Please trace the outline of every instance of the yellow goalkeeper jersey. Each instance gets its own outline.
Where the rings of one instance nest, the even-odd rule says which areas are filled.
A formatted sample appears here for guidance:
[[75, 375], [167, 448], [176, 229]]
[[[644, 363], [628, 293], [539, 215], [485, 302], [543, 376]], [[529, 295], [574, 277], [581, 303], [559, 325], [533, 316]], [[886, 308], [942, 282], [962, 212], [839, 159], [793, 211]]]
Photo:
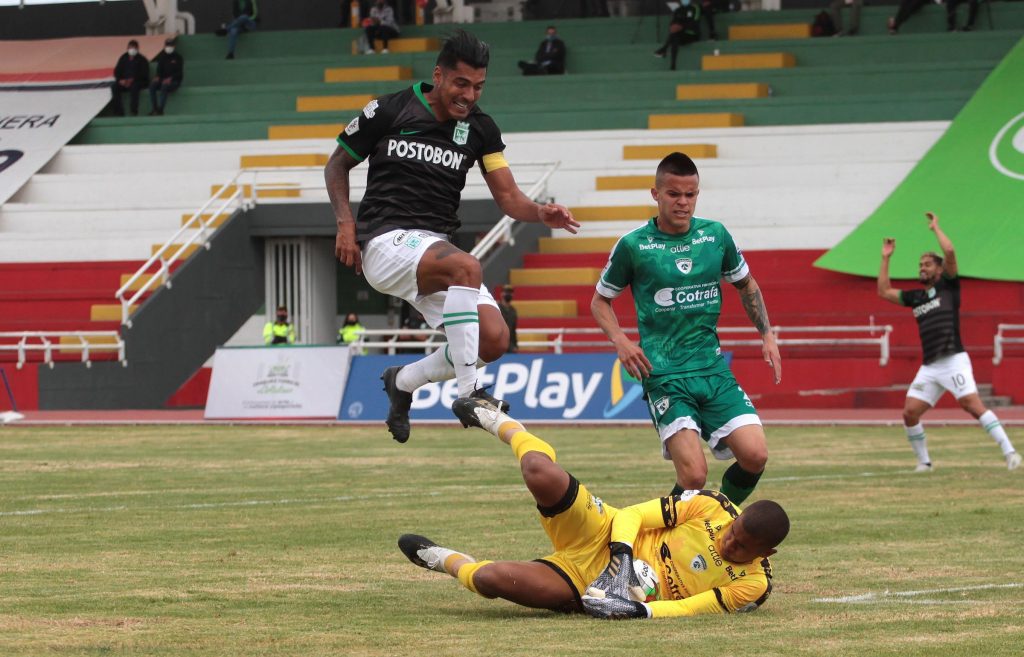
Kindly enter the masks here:
[[706, 490], [689, 490], [678, 496], [656, 499], [619, 510], [612, 521], [611, 540], [633, 544], [634, 558], [646, 560], [656, 571], [659, 579], [658, 600], [648, 603], [653, 617], [686, 616], [700, 614], [752, 611], [765, 602], [771, 591], [771, 567], [767, 558], [760, 558], [750, 563], [736, 564], [722, 558], [716, 546], [717, 540], [739, 514], [738, 509], [722, 493]]

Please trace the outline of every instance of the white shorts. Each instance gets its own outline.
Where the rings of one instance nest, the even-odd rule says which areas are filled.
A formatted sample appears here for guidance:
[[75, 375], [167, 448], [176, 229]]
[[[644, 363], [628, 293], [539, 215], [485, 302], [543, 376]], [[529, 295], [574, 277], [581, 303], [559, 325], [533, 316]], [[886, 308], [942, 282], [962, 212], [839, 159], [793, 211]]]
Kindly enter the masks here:
[[[364, 275], [373, 288], [382, 293], [405, 300], [420, 312], [429, 326], [436, 329], [443, 323], [443, 309], [447, 293], [443, 291], [424, 296], [419, 295], [416, 271], [419, 261], [430, 246], [439, 241], [448, 241], [444, 235], [421, 230], [394, 230], [374, 238], [365, 245], [362, 254], [362, 266]], [[498, 309], [496, 301], [486, 287], [481, 284], [479, 305], [490, 305]]]
[[934, 406], [947, 389], [956, 399], [977, 392], [977, 388], [970, 359], [966, 351], [943, 357], [930, 364], [921, 365], [907, 393], [907, 397], [918, 399]]

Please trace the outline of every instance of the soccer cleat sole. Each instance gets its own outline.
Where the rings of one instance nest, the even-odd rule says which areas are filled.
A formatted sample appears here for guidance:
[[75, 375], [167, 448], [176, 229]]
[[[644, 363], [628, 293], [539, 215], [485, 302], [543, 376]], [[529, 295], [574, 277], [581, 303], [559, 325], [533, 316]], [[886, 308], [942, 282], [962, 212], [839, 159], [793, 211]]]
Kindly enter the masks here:
[[398, 542], [398, 547], [407, 558], [414, 564], [425, 569], [432, 569], [430, 565], [426, 562], [418, 555], [418, 551], [425, 548], [436, 547], [437, 544], [423, 536], [411, 534], [406, 534], [399, 537]]
[[452, 405], [453, 412], [464, 428], [469, 428], [473, 427], [482, 429], [489, 432], [493, 432], [492, 428], [485, 426], [476, 413], [477, 409], [482, 409], [488, 413], [492, 413], [496, 415], [500, 412], [491, 402], [485, 399], [476, 397], [463, 397], [455, 400]]

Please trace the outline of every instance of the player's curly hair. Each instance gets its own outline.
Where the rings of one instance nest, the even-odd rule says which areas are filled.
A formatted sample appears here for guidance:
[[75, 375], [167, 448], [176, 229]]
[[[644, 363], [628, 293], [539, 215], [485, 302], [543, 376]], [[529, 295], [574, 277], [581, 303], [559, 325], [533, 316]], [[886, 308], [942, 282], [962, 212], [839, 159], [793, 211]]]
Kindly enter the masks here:
[[489, 46], [474, 35], [461, 29], [457, 29], [446, 37], [436, 61], [436, 65], [449, 70], [456, 68], [460, 61], [475, 69], [486, 69], [489, 63]]
[[685, 176], [698, 175], [697, 167], [691, 158], [683, 153], [679, 152], [673, 152], [666, 156], [659, 164], [656, 171], [656, 184], [659, 183], [664, 175], [669, 174], [679, 176]]
[[937, 253], [932, 251], [929, 251], [922, 254], [922, 257], [930, 257], [934, 262], [937, 266], [942, 267], [944, 264], [944, 258]]
[[778, 503], [768, 500], [759, 500], [746, 507], [739, 516], [743, 519], [743, 529], [751, 536], [762, 542], [761, 548], [773, 548], [780, 544], [787, 536], [790, 528], [790, 522], [787, 514]]

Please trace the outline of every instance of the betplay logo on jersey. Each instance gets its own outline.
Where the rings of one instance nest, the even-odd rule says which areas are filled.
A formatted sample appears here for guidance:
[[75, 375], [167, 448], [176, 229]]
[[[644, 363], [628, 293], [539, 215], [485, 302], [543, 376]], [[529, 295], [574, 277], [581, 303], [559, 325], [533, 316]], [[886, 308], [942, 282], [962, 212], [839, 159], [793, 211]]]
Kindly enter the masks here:
[[468, 122], [458, 121], [456, 124], [453, 135], [453, 143], [460, 145], [464, 145], [468, 142], [470, 126]]

